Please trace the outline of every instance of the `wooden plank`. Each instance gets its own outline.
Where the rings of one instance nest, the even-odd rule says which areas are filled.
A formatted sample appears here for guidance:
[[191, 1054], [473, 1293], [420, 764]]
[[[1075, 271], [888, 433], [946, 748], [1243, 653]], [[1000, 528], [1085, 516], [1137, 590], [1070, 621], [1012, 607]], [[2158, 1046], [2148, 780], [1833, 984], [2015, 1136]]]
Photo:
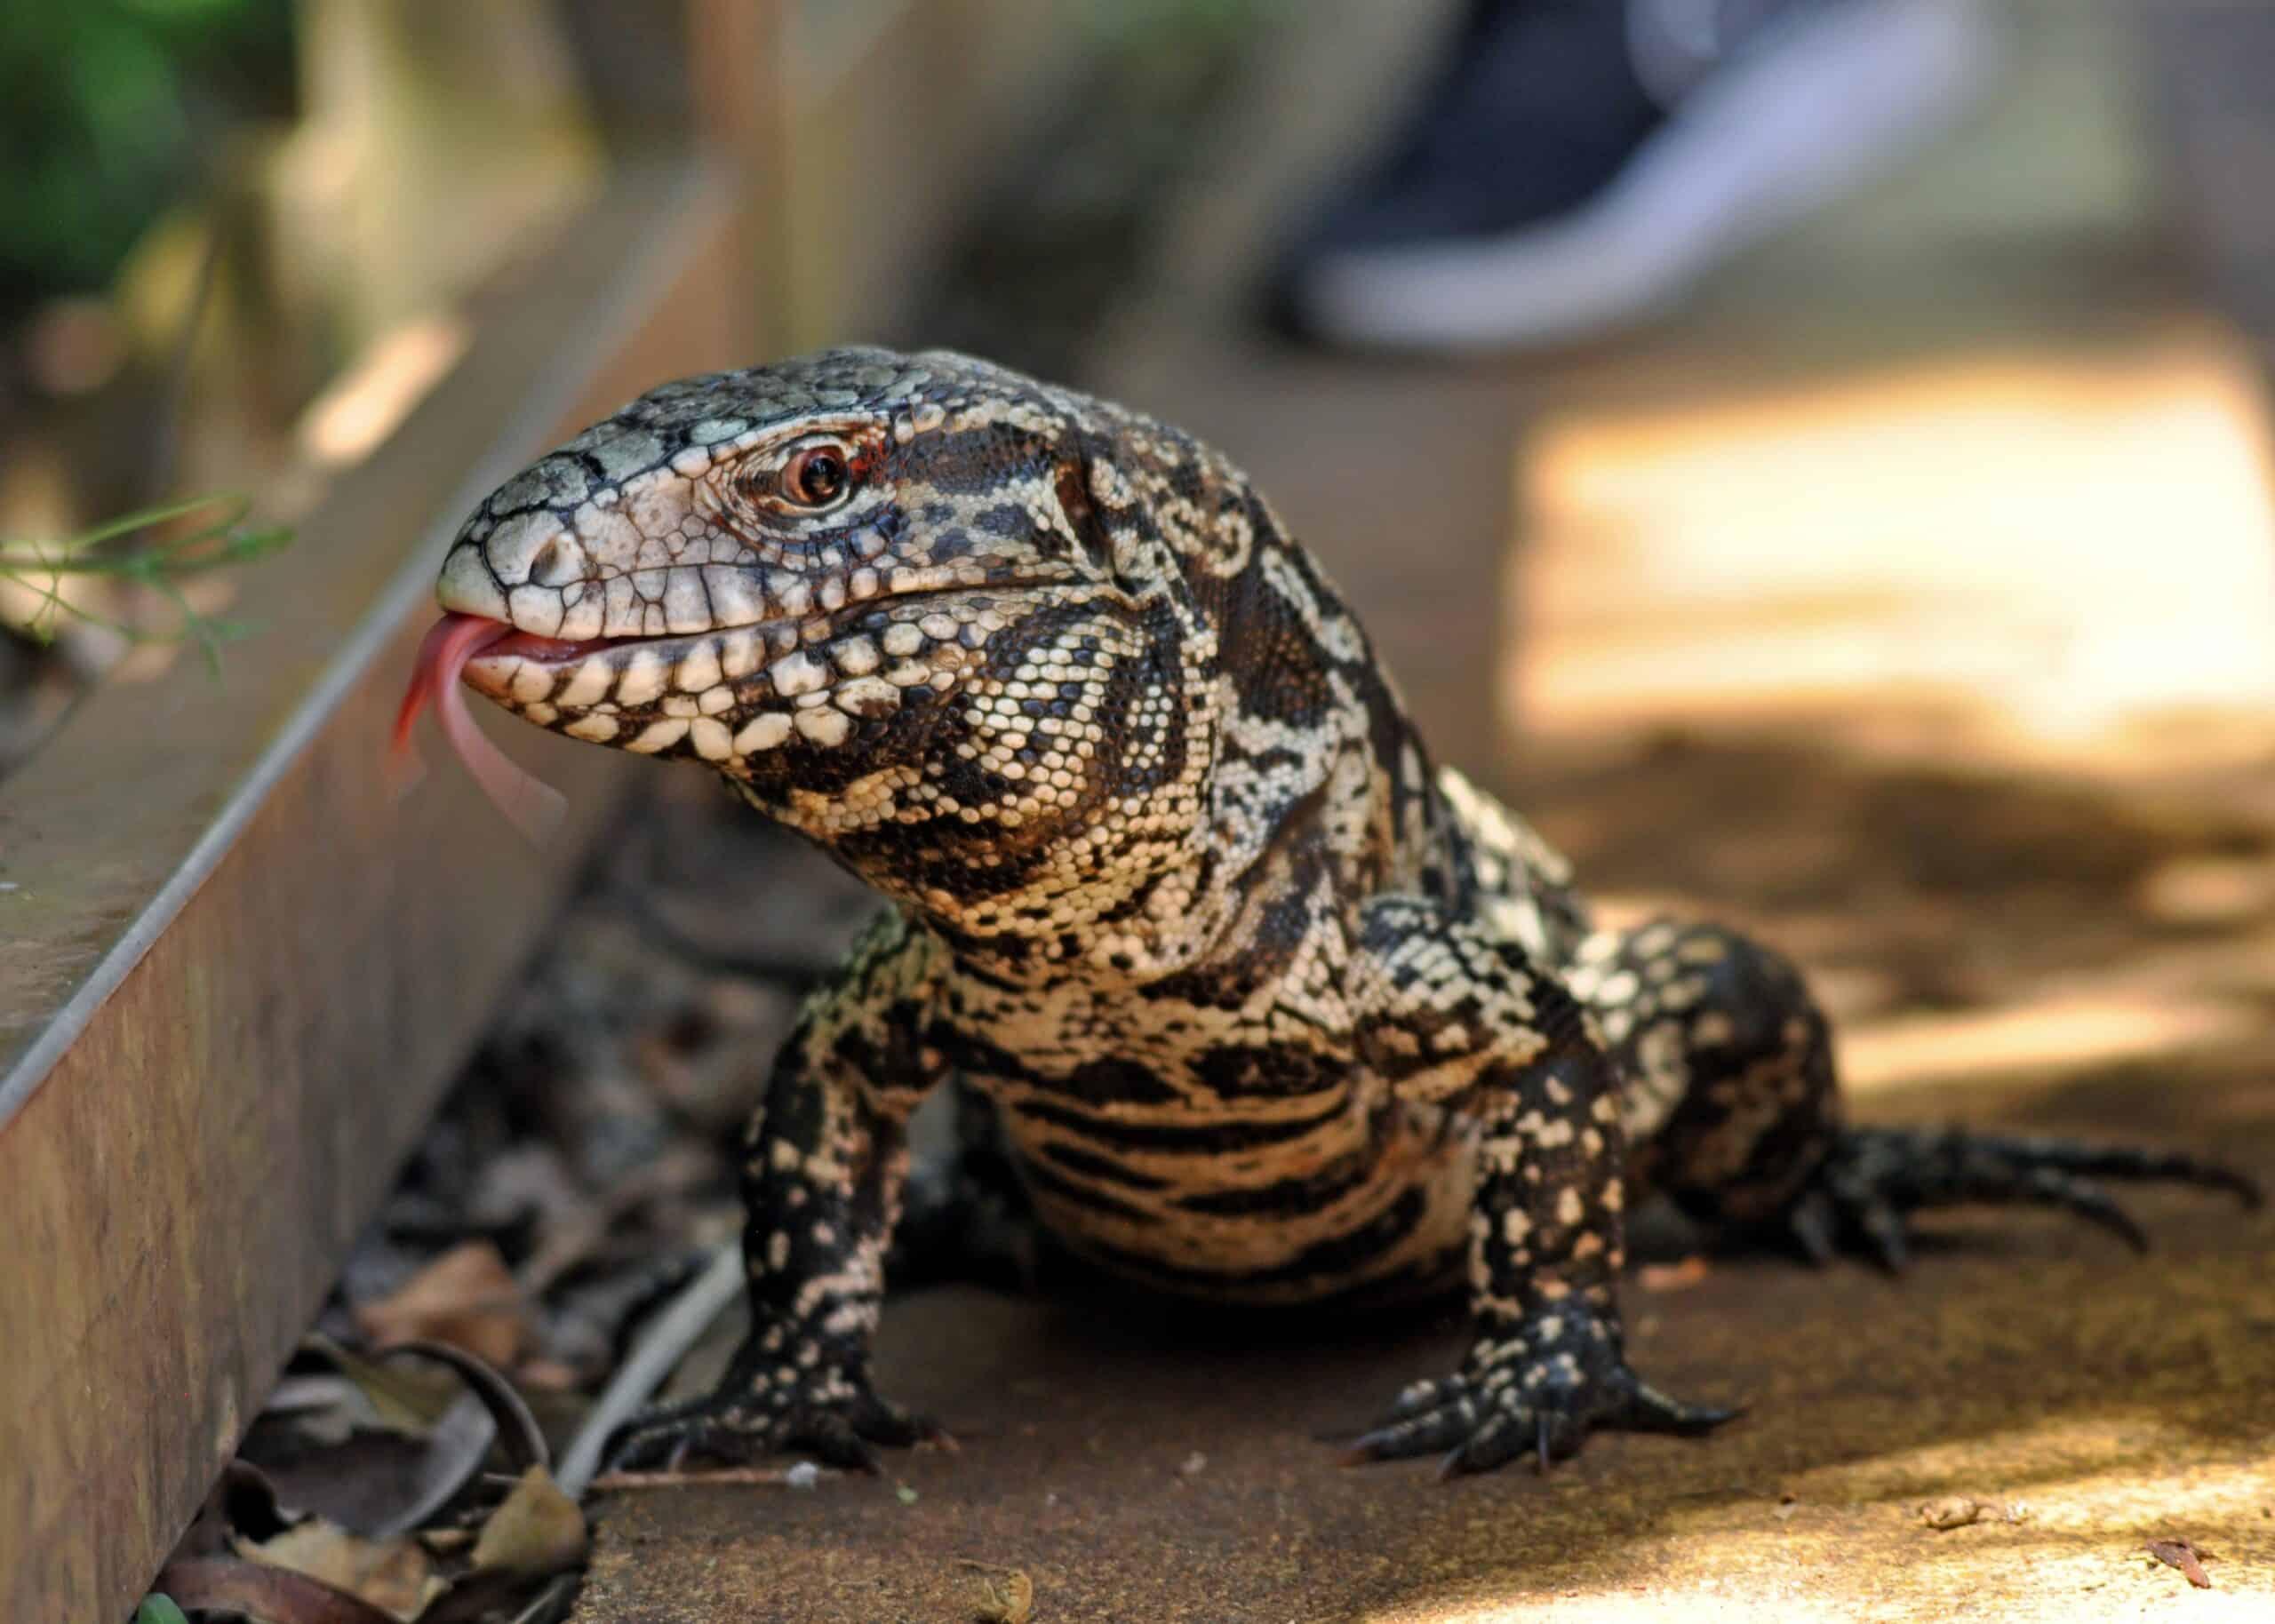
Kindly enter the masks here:
[[1074, 9], [1054, 0], [864, 0], [858, 4], [794, 8], [784, 20], [783, 56], [793, 70], [781, 88], [775, 180], [779, 185], [781, 346], [789, 351], [906, 336], [974, 187], [997, 169], [1083, 46]]
[[210, 679], [187, 660], [157, 682], [116, 682], [91, 697], [36, 765], [0, 793], [0, 1612], [20, 1619], [120, 1618], [206, 1492], [516, 961], [540, 931], [616, 782], [616, 760], [506, 725], [500, 739], [571, 792], [578, 817], [561, 849], [542, 861], [526, 852], [451, 766], [394, 801], [381, 756], [443, 548], [469, 505], [537, 450], [663, 376], [714, 365], [748, 343], [734, 317], [731, 189], [683, 163], [625, 173], [526, 281], [488, 299], [469, 357], [370, 461], [343, 477], [283, 557], [248, 575], [235, 612], [265, 626]]

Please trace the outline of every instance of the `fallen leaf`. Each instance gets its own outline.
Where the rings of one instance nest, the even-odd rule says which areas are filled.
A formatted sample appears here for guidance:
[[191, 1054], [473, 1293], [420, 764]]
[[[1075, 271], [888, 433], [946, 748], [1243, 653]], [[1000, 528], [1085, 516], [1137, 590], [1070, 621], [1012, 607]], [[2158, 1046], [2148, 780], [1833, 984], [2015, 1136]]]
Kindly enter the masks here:
[[547, 1358], [525, 1359], [516, 1369], [516, 1380], [522, 1386], [553, 1392], [573, 1392], [580, 1385], [582, 1378], [577, 1370], [563, 1361]]
[[1033, 1614], [1034, 1589], [1032, 1580], [1025, 1572], [959, 1558], [956, 1564], [978, 1574], [983, 1595], [976, 1613], [983, 1624], [1027, 1624]]
[[408, 1357], [442, 1364], [456, 1373], [488, 1412], [495, 1424], [497, 1439], [513, 1470], [518, 1472], [532, 1465], [551, 1467], [551, 1451], [543, 1431], [517, 1389], [495, 1365], [474, 1353], [447, 1341], [415, 1341], [394, 1344], [382, 1349], [378, 1357], [389, 1364]]
[[1932, 1530], [1945, 1531], [1985, 1522], [2018, 1523], [2024, 1520], [2019, 1509], [1970, 1496], [1949, 1496], [1923, 1503], [1916, 1509], [1920, 1521]]
[[439, 1369], [393, 1367], [349, 1349], [318, 1333], [303, 1338], [301, 1349], [327, 1360], [368, 1399], [372, 1413], [385, 1425], [408, 1433], [422, 1433], [436, 1424], [447, 1411], [464, 1396], [464, 1385], [454, 1374]]
[[447, 1588], [424, 1548], [414, 1539], [369, 1540], [321, 1519], [312, 1519], [265, 1541], [236, 1540], [237, 1553], [250, 1560], [302, 1574], [400, 1619], [414, 1619]]
[[184, 1608], [247, 1614], [270, 1624], [400, 1624], [393, 1616], [356, 1597], [297, 1572], [258, 1563], [221, 1558], [202, 1558], [169, 1564], [154, 1582]]
[[524, 1302], [501, 1255], [492, 1243], [478, 1239], [458, 1246], [432, 1261], [390, 1295], [355, 1306], [355, 1319], [364, 1335], [379, 1345], [425, 1341], [443, 1342], [465, 1349], [499, 1366], [510, 1366], [531, 1340]]
[[475, 1569], [532, 1579], [548, 1577], [577, 1564], [584, 1554], [588, 1532], [583, 1514], [542, 1466], [531, 1466], [483, 1525], [471, 1557]]
[[276, 1492], [264, 1472], [242, 1460], [226, 1464], [170, 1558], [180, 1563], [200, 1558], [226, 1556], [231, 1552], [235, 1535], [264, 1540], [283, 1531], [288, 1524], [278, 1508]]
[[339, 1444], [303, 1449], [286, 1454], [260, 1453], [259, 1462], [275, 1482], [279, 1502], [297, 1512], [312, 1514], [367, 1538], [386, 1539], [420, 1527], [451, 1501], [480, 1470], [496, 1434], [496, 1425], [478, 1397], [463, 1395], [432, 1429], [418, 1435], [387, 1429], [359, 1428]]
[[1704, 1281], [1712, 1271], [1706, 1257], [1691, 1254], [1675, 1263], [1647, 1263], [1637, 1270], [1637, 1284], [1641, 1290], [1654, 1293], [1684, 1289]]
[[2193, 1588], [2213, 1588], [2213, 1582], [2201, 1564], [2200, 1558], [2208, 1553], [2200, 1550], [2188, 1539], [2172, 1540], [2154, 1540], [2148, 1542], [2146, 1548], [2158, 1561], [2180, 1572]]
[[295, 1374], [281, 1377], [265, 1401], [257, 1421], [284, 1421], [326, 1443], [340, 1441], [364, 1414], [363, 1395], [353, 1381], [336, 1372], [326, 1373]]
[[[385, 1539], [420, 1527], [456, 1498], [476, 1475], [495, 1443], [513, 1470], [550, 1461], [544, 1434], [517, 1390], [488, 1362], [451, 1343], [420, 1341], [397, 1344], [369, 1360], [327, 1343], [311, 1343], [371, 1400], [371, 1409], [410, 1423], [394, 1428], [357, 1427], [335, 1442], [310, 1445], [289, 1421], [253, 1430], [243, 1445], [244, 1454], [269, 1474], [277, 1500], [297, 1512], [312, 1513], [368, 1538]], [[394, 1368], [411, 1360], [444, 1367], [466, 1388], [429, 1423], [417, 1419], [431, 1409], [436, 1389], [419, 1373]]]
[[[587, 1540], [587, 1525], [580, 1511], [541, 1467], [531, 1466], [483, 1524], [470, 1553], [471, 1566], [426, 1616], [425, 1624], [473, 1624], [507, 1618], [559, 1617], [557, 1610], [548, 1613], [547, 1597], [565, 1607], [566, 1593], [546, 1581], [568, 1574], [582, 1559]], [[542, 1594], [531, 1596], [533, 1588], [546, 1586]]]

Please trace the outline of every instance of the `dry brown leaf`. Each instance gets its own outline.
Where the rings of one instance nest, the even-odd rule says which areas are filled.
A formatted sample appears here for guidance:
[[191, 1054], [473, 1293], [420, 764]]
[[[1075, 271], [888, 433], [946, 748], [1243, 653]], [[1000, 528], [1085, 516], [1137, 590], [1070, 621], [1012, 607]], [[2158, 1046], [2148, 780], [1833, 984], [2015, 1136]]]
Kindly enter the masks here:
[[1033, 1616], [1034, 1588], [1031, 1579], [1024, 1571], [996, 1566], [967, 1559], [958, 1559], [958, 1565], [976, 1572], [983, 1596], [976, 1610], [981, 1624], [1027, 1624]]
[[1712, 1274], [1712, 1266], [1704, 1256], [1692, 1254], [1675, 1262], [1657, 1262], [1646, 1264], [1637, 1270], [1637, 1284], [1642, 1291], [1656, 1293], [1683, 1289], [1704, 1281]]
[[172, 1562], [157, 1576], [153, 1587], [187, 1610], [247, 1614], [272, 1624], [388, 1624], [392, 1617], [363, 1601], [291, 1570], [229, 1558], [210, 1557]]
[[572, 1566], [581, 1559], [587, 1545], [587, 1525], [581, 1511], [541, 1466], [528, 1469], [483, 1527], [471, 1555], [475, 1569], [534, 1579], [547, 1577]]
[[432, 1559], [415, 1539], [366, 1540], [324, 1520], [313, 1518], [266, 1541], [235, 1540], [238, 1554], [252, 1561], [298, 1572], [356, 1597], [399, 1619], [412, 1620], [449, 1587], [436, 1573]]
[[551, 1392], [571, 1392], [577, 1389], [582, 1379], [578, 1371], [562, 1361], [547, 1358], [535, 1358], [523, 1362], [515, 1373], [516, 1382], [524, 1387]]
[[356, 1353], [316, 1333], [302, 1339], [302, 1350], [325, 1359], [362, 1394], [384, 1425], [401, 1431], [419, 1435], [431, 1429], [464, 1394], [464, 1382], [451, 1370], [412, 1365], [392, 1365]]
[[385, 1539], [418, 1528], [445, 1506], [481, 1469], [496, 1431], [479, 1401], [469, 1396], [452, 1407], [432, 1430], [418, 1436], [389, 1429], [358, 1429], [339, 1444], [260, 1456], [281, 1504], [298, 1513], [311, 1513], [367, 1538]]
[[396, 1343], [380, 1351], [381, 1361], [395, 1365], [409, 1358], [443, 1365], [455, 1373], [491, 1416], [497, 1442], [515, 1471], [533, 1465], [551, 1466], [550, 1448], [544, 1433], [517, 1388], [492, 1364], [455, 1344], [432, 1341], [413, 1341]]
[[232, 1540], [239, 1535], [265, 1540], [290, 1525], [278, 1507], [275, 1487], [265, 1473], [256, 1466], [241, 1460], [227, 1464], [172, 1555], [172, 1562], [224, 1556], [232, 1549]]
[[1920, 1520], [1927, 1526], [1936, 1531], [1947, 1531], [1980, 1523], [2017, 1523], [2024, 1520], [2019, 1507], [1958, 1494], [1925, 1502], [1916, 1509]]
[[501, 1254], [491, 1242], [476, 1240], [459, 1245], [434, 1260], [391, 1295], [356, 1306], [354, 1316], [363, 1334], [379, 1345], [427, 1339], [450, 1343], [500, 1367], [510, 1367], [531, 1340], [524, 1302]]
[[2209, 1554], [2199, 1549], [2188, 1539], [2175, 1540], [2158, 1540], [2148, 1541], [2146, 1548], [2156, 1560], [2180, 1572], [2192, 1588], [2213, 1588], [2213, 1581], [2201, 1565], [2200, 1557]]

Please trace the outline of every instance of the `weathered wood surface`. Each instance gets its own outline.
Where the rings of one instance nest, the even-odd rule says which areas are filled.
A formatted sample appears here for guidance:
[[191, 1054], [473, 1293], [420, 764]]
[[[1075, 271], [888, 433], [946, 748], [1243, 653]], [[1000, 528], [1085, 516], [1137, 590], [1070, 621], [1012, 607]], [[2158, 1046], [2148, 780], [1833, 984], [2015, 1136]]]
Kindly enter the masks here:
[[699, 370], [743, 351], [729, 195], [713, 176], [685, 166], [632, 171], [570, 230], [575, 248], [482, 309], [475, 348], [395, 436], [307, 517], [295, 546], [248, 577], [235, 612], [266, 630], [230, 649], [218, 679], [185, 659], [162, 681], [111, 684], [88, 700], [36, 765], [1, 791], [0, 1023], [0, 1612], [28, 1620], [122, 1617], [206, 1491], [510, 972], [543, 926], [618, 781], [615, 760], [500, 728], [507, 746], [570, 792], [575, 819], [551, 858], [534, 858], [445, 758], [408, 797], [393, 797], [384, 760], [387, 726], [431, 606], [431, 571], [464, 508], [529, 455], [666, 374]]

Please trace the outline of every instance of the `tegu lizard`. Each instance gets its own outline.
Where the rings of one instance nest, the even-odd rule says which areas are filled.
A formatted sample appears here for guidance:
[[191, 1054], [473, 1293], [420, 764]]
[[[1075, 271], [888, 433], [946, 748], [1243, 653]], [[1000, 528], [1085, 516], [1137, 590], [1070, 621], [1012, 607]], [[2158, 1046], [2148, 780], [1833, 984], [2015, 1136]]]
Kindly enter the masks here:
[[[1794, 968], [1765, 945], [1705, 922], [1596, 931], [1564, 861], [1523, 822], [1433, 759], [1358, 620], [1249, 480], [1217, 451], [1149, 417], [959, 354], [851, 348], [664, 385], [536, 462], [483, 501], [448, 553], [438, 591], [470, 685], [531, 722], [579, 740], [707, 765], [749, 804], [811, 839], [893, 904], [803, 1008], [745, 1140], [749, 1335], [715, 1394], [641, 1418], [618, 1442], [623, 1464], [798, 1448], [855, 1467], [935, 1430], [873, 1389], [869, 1355], [892, 1237], [911, 1189], [906, 1125], [927, 1093], [953, 1077], [986, 1100], [1032, 1218], [1081, 1256], [1151, 1286], [1234, 1302], [1365, 1302], [1464, 1284], [1475, 1337], [1459, 1367], [1410, 1384], [1349, 1451], [1356, 1460], [1440, 1453], [1453, 1472], [1570, 1454], [1594, 1428], [1704, 1432], [1730, 1413], [1670, 1397], [1630, 1369], [1616, 1298], [1625, 1209], [1655, 1190], [1710, 1224], [1783, 1238], [1820, 1262], [1850, 1244], [1901, 1264], [1909, 1213], [1953, 1202], [2047, 1202], [2140, 1238], [2095, 1179], [2173, 1178], [2257, 1197], [2249, 1179], [2183, 1155], [1844, 1124], [1826, 1022]], [[930, 1201], [955, 1202], [954, 1181], [925, 1179]]]

